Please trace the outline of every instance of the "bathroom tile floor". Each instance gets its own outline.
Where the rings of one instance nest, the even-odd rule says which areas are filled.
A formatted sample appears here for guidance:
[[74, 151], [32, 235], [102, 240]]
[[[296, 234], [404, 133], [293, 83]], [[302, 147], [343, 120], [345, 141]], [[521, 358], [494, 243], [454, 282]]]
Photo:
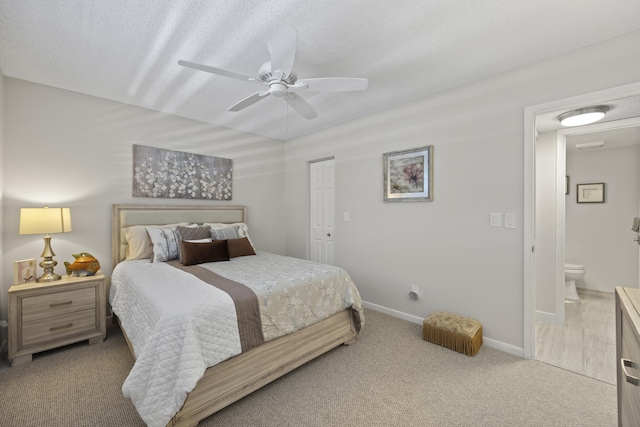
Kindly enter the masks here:
[[615, 302], [614, 293], [578, 289], [579, 301], [565, 304], [565, 325], [560, 326], [536, 321], [536, 360], [609, 383], [616, 384]]

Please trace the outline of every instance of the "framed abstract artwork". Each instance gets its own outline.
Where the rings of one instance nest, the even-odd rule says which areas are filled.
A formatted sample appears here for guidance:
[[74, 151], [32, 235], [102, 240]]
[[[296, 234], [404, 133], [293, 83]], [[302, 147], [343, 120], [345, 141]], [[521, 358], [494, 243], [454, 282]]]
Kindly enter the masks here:
[[144, 146], [133, 144], [133, 197], [171, 198], [180, 199], [232, 200], [232, 160], [223, 158]]
[[577, 203], [604, 203], [605, 199], [605, 183], [591, 183], [589, 184], [577, 184]]
[[383, 154], [384, 196], [384, 202], [425, 201], [433, 201], [433, 145], [400, 151], [391, 152]]

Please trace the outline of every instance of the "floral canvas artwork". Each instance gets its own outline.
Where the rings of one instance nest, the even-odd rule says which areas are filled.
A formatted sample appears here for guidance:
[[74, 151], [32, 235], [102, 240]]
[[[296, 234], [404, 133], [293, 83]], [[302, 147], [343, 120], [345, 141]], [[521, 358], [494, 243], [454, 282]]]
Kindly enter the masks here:
[[424, 191], [424, 156], [412, 157], [395, 160], [390, 160], [389, 168], [390, 188], [390, 193], [415, 193]]
[[383, 156], [384, 180], [384, 202], [403, 201], [433, 201], [433, 146], [427, 146], [413, 149], [386, 153]]
[[232, 160], [223, 158], [144, 146], [133, 144], [133, 196], [138, 197], [226, 200], [232, 200]]

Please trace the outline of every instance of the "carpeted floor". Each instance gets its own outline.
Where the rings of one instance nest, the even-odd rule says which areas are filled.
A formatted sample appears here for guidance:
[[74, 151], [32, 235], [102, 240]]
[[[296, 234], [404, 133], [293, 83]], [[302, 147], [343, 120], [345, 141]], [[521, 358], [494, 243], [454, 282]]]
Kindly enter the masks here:
[[[525, 360], [484, 346], [476, 357], [469, 357], [421, 340], [421, 326], [368, 310], [365, 328], [353, 346], [342, 346], [296, 370], [201, 422], [200, 427], [226, 426], [346, 426], [613, 426], [617, 425], [616, 394], [615, 386], [535, 361]], [[119, 330], [110, 326], [106, 342], [92, 346], [82, 343], [38, 354], [30, 365], [14, 368], [0, 367], [0, 426], [144, 426], [132, 404], [122, 396], [121, 386], [134, 361]]]

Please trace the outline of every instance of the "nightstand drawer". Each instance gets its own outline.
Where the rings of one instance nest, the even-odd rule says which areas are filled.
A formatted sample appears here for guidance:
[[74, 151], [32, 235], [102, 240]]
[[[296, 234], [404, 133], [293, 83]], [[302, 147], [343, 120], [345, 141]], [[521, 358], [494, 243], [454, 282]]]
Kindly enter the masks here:
[[96, 303], [96, 288], [94, 286], [86, 288], [64, 291], [22, 298], [22, 322], [28, 322], [34, 320], [87, 309], [95, 307]]
[[90, 309], [37, 320], [23, 323], [21, 348], [82, 334], [93, 331], [98, 329], [95, 307]]

